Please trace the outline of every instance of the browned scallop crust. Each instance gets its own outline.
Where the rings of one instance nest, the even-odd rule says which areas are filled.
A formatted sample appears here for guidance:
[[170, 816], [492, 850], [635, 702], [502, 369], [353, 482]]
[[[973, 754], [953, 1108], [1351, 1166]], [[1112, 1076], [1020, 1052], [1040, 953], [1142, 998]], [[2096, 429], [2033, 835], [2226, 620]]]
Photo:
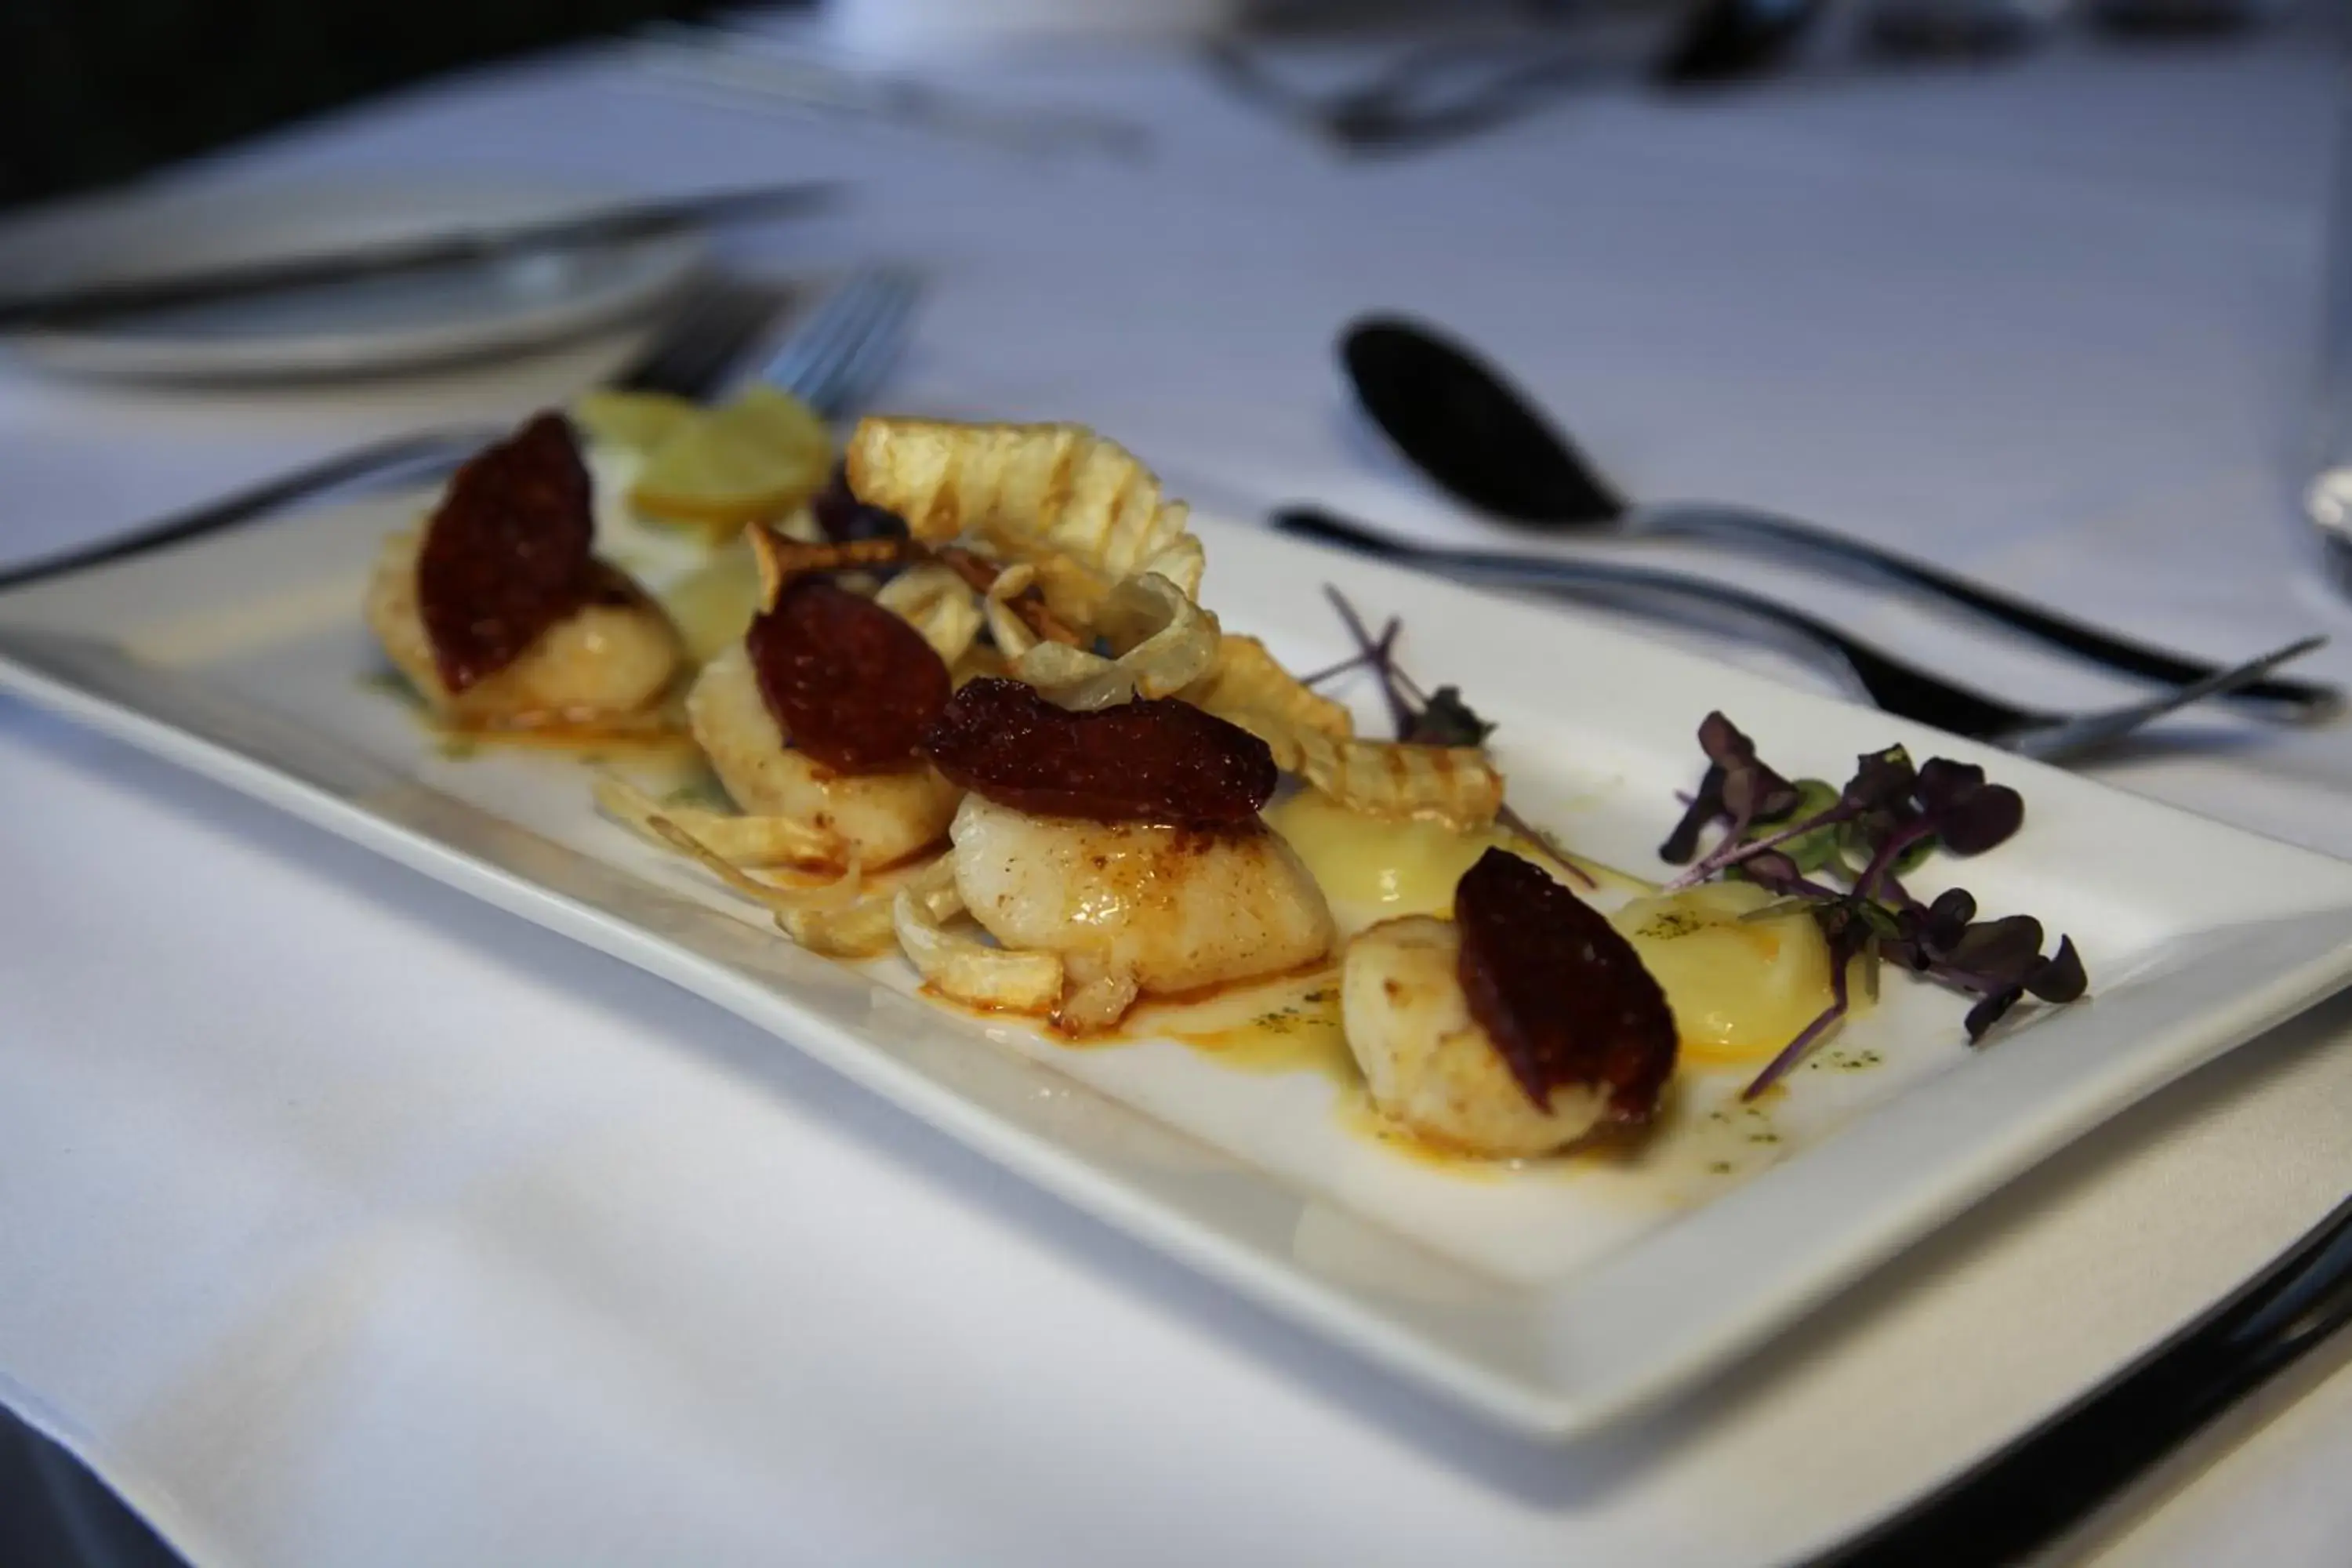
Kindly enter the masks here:
[[578, 610], [600, 586], [591, 553], [593, 528], [591, 483], [570, 424], [556, 413], [541, 413], [509, 438], [480, 452], [458, 470], [427, 527], [416, 566], [419, 612], [443, 682], [453, 695], [507, 667], [551, 626]]
[[982, 678], [959, 689], [924, 740], [924, 752], [948, 779], [998, 804], [1037, 816], [1206, 827], [1250, 822], [1272, 794], [1279, 776], [1268, 745], [1246, 731], [1175, 699], [1137, 700], [1089, 712], [1066, 711], [1020, 681]]
[[1532, 1101], [1545, 1107], [1556, 1087], [1589, 1086], [1607, 1091], [1607, 1119], [1622, 1124], [1643, 1124], [1654, 1115], [1676, 1055], [1676, 1027], [1663, 991], [1633, 948], [1600, 913], [1536, 865], [1499, 848], [1489, 848], [1456, 885], [1455, 917], [1461, 934], [1458, 977], [1472, 1016], [1487, 1034]]

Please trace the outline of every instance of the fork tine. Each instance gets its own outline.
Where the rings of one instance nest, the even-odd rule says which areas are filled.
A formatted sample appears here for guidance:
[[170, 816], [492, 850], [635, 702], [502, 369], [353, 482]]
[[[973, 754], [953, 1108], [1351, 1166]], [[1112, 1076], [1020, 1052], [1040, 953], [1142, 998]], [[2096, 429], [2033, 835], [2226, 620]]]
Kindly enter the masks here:
[[877, 306], [860, 338], [835, 361], [831, 375], [812, 390], [808, 401], [828, 416], [841, 413], [854, 405], [902, 351], [917, 293], [911, 280], [899, 276], [887, 279]]
[[878, 283], [878, 273], [863, 268], [832, 290], [814, 310], [807, 321], [791, 333], [789, 341], [762, 374], [764, 379], [805, 398], [807, 388], [824, 375], [844, 343], [861, 332]]
[[837, 412], [841, 402], [837, 393], [846, 368], [861, 353], [875, 331], [883, 326], [886, 317], [880, 312], [883, 300], [858, 323], [854, 332], [845, 334], [807, 380], [801, 395], [811, 406], [829, 416]]
[[2106, 745], [2187, 706], [2237, 690], [2266, 675], [2271, 670], [2326, 645], [2327, 637], [2312, 635], [2252, 660], [2152, 698], [2123, 707], [2075, 715], [2060, 721], [2029, 726], [2009, 735], [1991, 738], [1994, 744], [2040, 761], [2072, 760]]

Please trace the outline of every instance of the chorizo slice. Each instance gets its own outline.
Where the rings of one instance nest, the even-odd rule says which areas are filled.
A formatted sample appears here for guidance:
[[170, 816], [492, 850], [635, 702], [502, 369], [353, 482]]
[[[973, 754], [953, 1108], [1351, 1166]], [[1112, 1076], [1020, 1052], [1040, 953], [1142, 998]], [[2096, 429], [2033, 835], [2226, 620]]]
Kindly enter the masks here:
[[542, 412], [512, 436], [473, 457], [455, 476], [426, 529], [416, 565], [419, 612], [442, 681], [457, 694], [509, 665], [548, 628], [575, 613], [604, 584], [592, 556], [593, 524], [591, 481], [570, 424], [558, 414]]
[[1269, 747], [1251, 732], [1176, 699], [1137, 700], [1083, 713], [1062, 710], [1020, 681], [985, 677], [966, 683], [948, 704], [924, 739], [923, 752], [948, 779], [1001, 805], [1038, 816], [1207, 827], [1250, 823], [1272, 794], [1279, 776]]
[[818, 576], [787, 582], [772, 607], [755, 618], [746, 635], [746, 647], [763, 700], [791, 744], [823, 764], [846, 775], [896, 771], [915, 764], [925, 732], [948, 704], [952, 685], [946, 664], [915, 627], [886, 608]]
[[1489, 848], [1457, 883], [1454, 912], [1461, 937], [1458, 978], [1472, 1016], [1493, 1041], [1521, 1087], [1538, 1107], [1547, 1107], [1555, 1087], [1587, 1086], [1605, 1091], [1608, 1121], [1634, 1126], [1651, 1120], [1675, 1060], [1677, 1033], [1664, 994], [1629, 942], [1599, 912], [1535, 864], [1498, 848]]

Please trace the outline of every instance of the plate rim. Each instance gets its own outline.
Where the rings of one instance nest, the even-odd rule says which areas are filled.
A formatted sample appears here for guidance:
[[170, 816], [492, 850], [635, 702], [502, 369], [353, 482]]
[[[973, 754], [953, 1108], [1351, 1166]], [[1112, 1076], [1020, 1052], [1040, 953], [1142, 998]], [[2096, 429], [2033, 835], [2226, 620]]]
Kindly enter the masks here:
[[[9, 356], [44, 374], [96, 384], [154, 384], [294, 381], [420, 369], [507, 354], [569, 340], [643, 312], [686, 287], [709, 260], [709, 247], [702, 235], [685, 232], [642, 237], [604, 248], [630, 259], [631, 274], [552, 300], [524, 304], [492, 320], [439, 327], [329, 331], [254, 338], [193, 338], [106, 329], [41, 329], [13, 334], [5, 342]], [[51, 245], [101, 247], [113, 228], [140, 222], [141, 208], [159, 209], [166, 221], [187, 221], [215, 206], [290, 206], [326, 192], [345, 207], [416, 204], [427, 208], [509, 207], [532, 215], [595, 208], [627, 197], [625, 188], [580, 180], [453, 175], [443, 177], [388, 174], [357, 183], [299, 178], [220, 187], [134, 187], [119, 197], [54, 220], [100, 230], [83, 239], [48, 240]]]

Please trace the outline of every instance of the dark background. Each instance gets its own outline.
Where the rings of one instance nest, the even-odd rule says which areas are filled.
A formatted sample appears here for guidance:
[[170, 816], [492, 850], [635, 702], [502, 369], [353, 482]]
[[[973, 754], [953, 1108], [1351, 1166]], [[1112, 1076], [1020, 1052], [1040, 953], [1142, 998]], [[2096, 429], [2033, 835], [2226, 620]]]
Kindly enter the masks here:
[[714, 0], [0, 0], [0, 208], [110, 183], [297, 119], [469, 63], [496, 59], [660, 18], [687, 18], [716, 10]]

